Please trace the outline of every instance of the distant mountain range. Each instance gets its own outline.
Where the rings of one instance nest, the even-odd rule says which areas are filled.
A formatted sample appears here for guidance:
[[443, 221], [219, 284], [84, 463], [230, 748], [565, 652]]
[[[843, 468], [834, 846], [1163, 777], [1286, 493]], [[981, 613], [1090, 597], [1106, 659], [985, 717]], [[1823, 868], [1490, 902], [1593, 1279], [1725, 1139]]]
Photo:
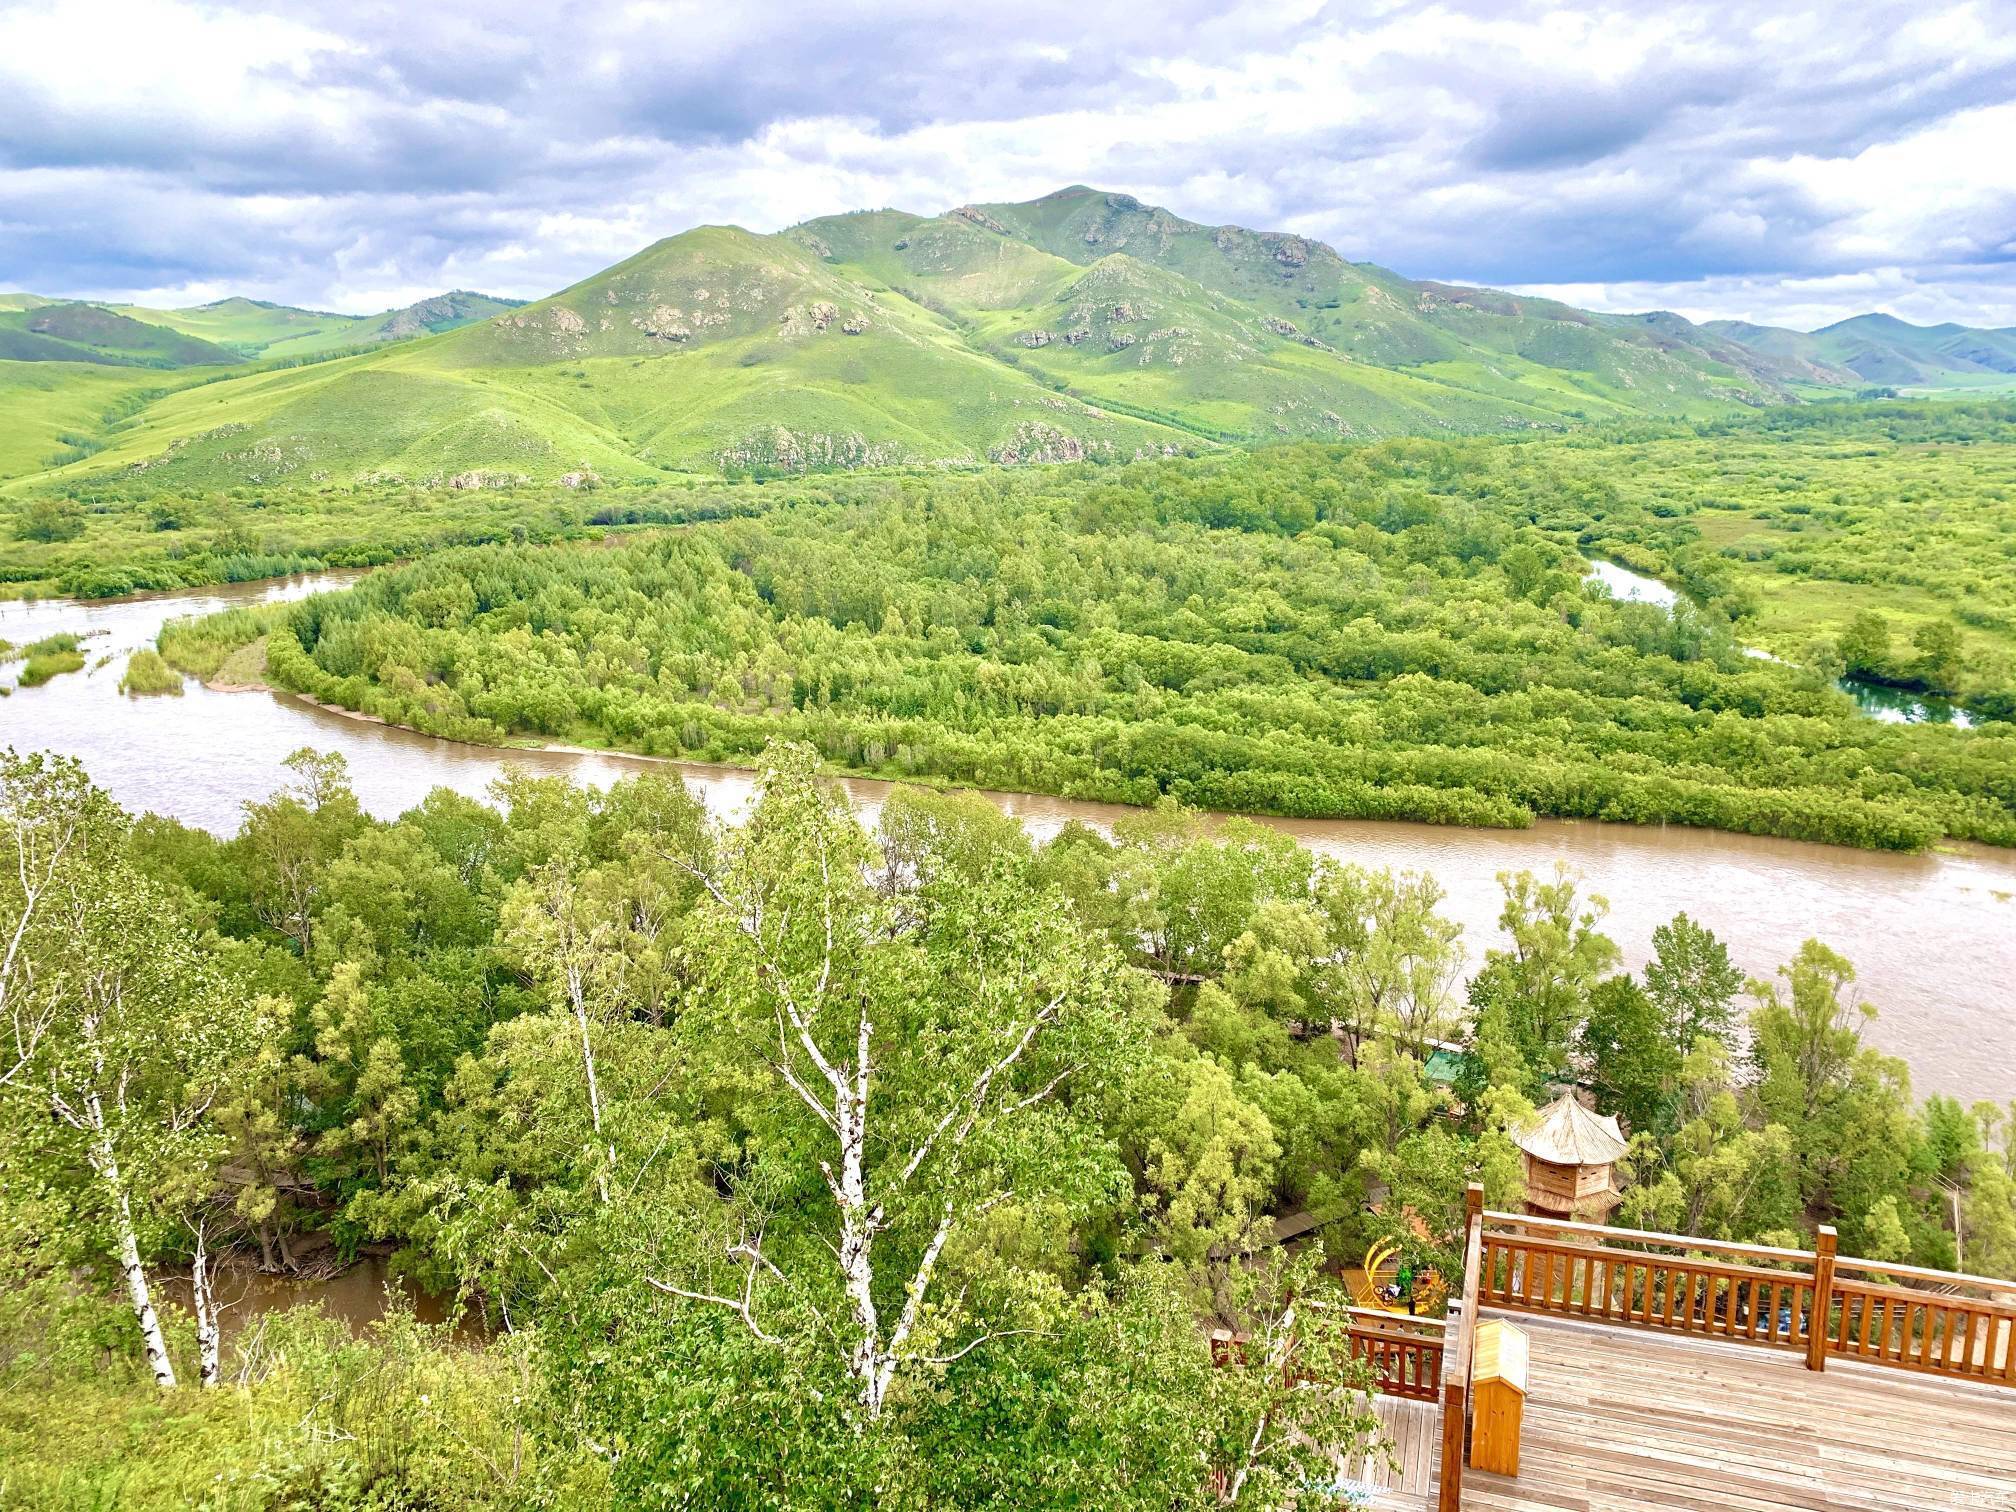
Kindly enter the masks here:
[[63, 361], [164, 368], [231, 365], [264, 358], [311, 357], [346, 348], [405, 339], [457, 328], [518, 307], [523, 302], [454, 290], [399, 309], [362, 317], [314, 311], [237, 297], [189, 308], [161, 310], [149, 307], [54, 299], [31, 294], [0, 294], [0, 360]]
[[2016, 328], [1978, 329], [1949, 323], [1930, 327], [1916, 326], [1886, 314], [1864, 314], [1809, 333], [1732, 321], [1709, 321], [1702, 328], [1785, 365], [1803, 368], [1819, 382], [1842, 381], [1900, 388], [1945, 388], [2008, 384], [2016, 375]]
[[[2011, 333], [1885, 330], [1835, 340], [1858, 321], [1811, 335], [1722, 322], [1699, 326], [1673, 314], [1608, 315], [1510, 293], [1413, 280], [1299, 235], [1197, 224], [1128, 196], [1075, 186], [1027, 203], [967, 205], [933, 217], [886, 209], [813, 219], [772, 236], [710, 225], [667, 238], [564, 291], [524, 306], [460, 292], [371, 318], [334, 316], [238, 300], [169, 312], [0, 297], [0, 356], [205, 367], [203, 387], [145, 394], [80, 442], [67, 430], [55, 477], [199, 487], [372, 478], [476, 486], [515, 481], [643, 478], [681, 471], [791, 471], [901, 463], [1022, 462], [1139, 456], [1297, 436], [1332, 438], [1549, 428], [1638, 416], [1698, 417], [1905, 382], [1901, 352], [1919, 375], [1966, 362], [1985, 375]], [[365, 345], [378, 350], [232, 377], [214, 366]], [[73, 416], [83, 406], [42, 382], [33, 412]]]

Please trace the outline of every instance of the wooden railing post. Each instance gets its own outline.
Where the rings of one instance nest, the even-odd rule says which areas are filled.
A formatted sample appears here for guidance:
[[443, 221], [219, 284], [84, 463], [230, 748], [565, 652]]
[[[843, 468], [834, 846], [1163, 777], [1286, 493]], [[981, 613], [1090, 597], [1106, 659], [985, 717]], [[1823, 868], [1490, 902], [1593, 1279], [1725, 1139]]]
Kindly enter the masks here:
[[1821, 1225], [1817, 1233], [1812, 1296], [1808, 1318], [1807, 1369], [1824, 1372], [1832, 1309], [1838, 1237], [1836, 1229], [1830, 1225]]
[[1462, 1472], [1465, 1448], [1467, 1407], [1467, 1386], [1452, 1377], [1444, 1382], [1441, 1454], [1438, 1478], [1438, 1512], [1460, 1512]]
[[1464, 1265], [1457, 1335], [1452, 1348], [1445, 1337], [1441, 1452], [1438, 1479], [1438, 1512], [1460, 1512], [1463, 1468], [1467, 1447], [1470, 1372], [1477, 1318], [1483, 1238], [1483, 1188], [1473, 1182], [1466, 1191]]

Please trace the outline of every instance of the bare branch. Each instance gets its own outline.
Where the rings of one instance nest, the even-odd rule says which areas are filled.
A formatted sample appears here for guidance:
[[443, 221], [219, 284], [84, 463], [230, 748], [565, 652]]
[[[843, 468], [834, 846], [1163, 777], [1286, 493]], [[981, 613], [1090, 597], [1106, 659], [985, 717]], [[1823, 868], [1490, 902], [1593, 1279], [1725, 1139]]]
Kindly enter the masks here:
[[[957, 1120], [963, 1108], [968, 1115], [954, 1139], [955, 1145], [964, 1143], [984, 1110], [985, 1100], [995, 1079], [1011, 1068], [1030, 1046], [1044, 1027], [1056, 1017], [1064, 1002], [1064, 994], [1058, 993], [1035, 1015], [1016, 1044], [983, 1072], [963, 1098], [955, 1101], [924, 1141], [915, 1149], [894, 1184], [898, 1189], [907, 1184], [922, 1165], [936, 1143]], [[1033, 1100], [1039, 1100], [1058, 1084], [1054, 1080], [1044, 1091], [1005, 1110], [1010, 1114]]]
[[1053, 1331], [1036, 1329], [1005, 1329], [983, 1333], [953, 1353], [945, 1355], [920, 1355], [907, 1357], [900, 1363], [915, 1364], [946, 1365], [957, 1361], [982, 1345], [991, 1341], [1012, 1336], [1030, 1336], [1055, 1337]]
[[[650, 1286], [665, 1293], [687, 1299], [724, 1307], [740, 1316], [752, 1335], [766, 1344], [779, 1344], [781, 1340], [763, 1329], [753, 1316], [753, 1287], [757, 1266], [753, 1259], [745, 1272], [743, 1294], [739, 1300], [686, 1289], [648, 1276], [644, 1278]], [[740, 1246], [730, 1253], [747, 1252]]]
[[882, 1371], [882, 1389], [885, 1390], [899, 1363], [902, 1350], [918, 1319], [939, 1256], [953, 1226], [955, 1208], [953, 1196], [949, 1191], [944, 1201], [938, 1225], [921, 1258], [908, 1287], [904, 1307], [890, 1339]]

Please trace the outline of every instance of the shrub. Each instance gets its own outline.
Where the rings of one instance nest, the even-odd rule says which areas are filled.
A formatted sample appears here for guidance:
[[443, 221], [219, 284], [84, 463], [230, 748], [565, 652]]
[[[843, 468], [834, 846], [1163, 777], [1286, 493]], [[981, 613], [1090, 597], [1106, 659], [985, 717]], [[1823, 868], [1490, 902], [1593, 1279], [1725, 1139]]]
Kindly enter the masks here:
[[84, 512], [78, 504], [68, 499], [38, 499], [28, 504], [22, 511], [17, 522], [16, 533], [21, 540], [54, 543], [75, 540], [84, 533]]
[[121, 691], [130, 695], [182, 694], [182, 676], [169, 666], [157, 650], [144, 648], [131, 654], [120, 683]]

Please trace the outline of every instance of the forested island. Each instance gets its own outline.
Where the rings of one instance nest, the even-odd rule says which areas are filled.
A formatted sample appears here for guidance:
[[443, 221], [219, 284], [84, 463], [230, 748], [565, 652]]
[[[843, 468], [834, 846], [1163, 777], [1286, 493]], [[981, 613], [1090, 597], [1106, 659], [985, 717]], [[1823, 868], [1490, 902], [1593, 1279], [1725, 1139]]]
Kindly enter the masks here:
[[[873, 477], [703, 500], [709, 518], [623, 540], [436, 550], [334, 597], [168, 629], [160, 650], [181, 669], [209, 677], [232, 655], [233, 673], [432, 734], [492, 744], [562, 742], [745, 765], [773, 738], [803, 740], [839, 771], [1143, 804], [1168, 796], [1200, 808], [1312, 817], [1388, 817], [1516, 827], [1540, 815], [1691, 825], [1879, 848], [1919, 850], [1948, 837], [2016, 844], [2016, 725], [2011, 722], [2007, 580], [1913, 626], [1911, 602], [1862, 611], [1835, 631], [1811, 616], [1795, 655], [1757, 655], [1756, 574], [1699, 540], [1713, 501], [1627, 509], [1619, 488], [1582, 475], [1616, 453], [1563, 444], [1397, 442], [1351, 449], [1305, 445], [1115, 468]], [[1847, 670], [1966, 698], [1979, 716], [1974, 730], [1872, 722], [1835, 684]], [[1675, 610], [1616, 600], [1584, 579], [1586, 556], [1610, 554], [1664, 569], [1690, 590]], [[1947, 532], [1972, 551], [1998, 518], [1985, 499], [1979, 517], [1940, 512], [1894, 573], [1916, 583]], [[1874, 437], [1902, 425], [1879, 407], [1834, 425]], [[1974, 425], [1940, 410], [1911, 427]], [[1802, 579], [1823, 568], [1774, 546]], [[1985, 408], [1978, 424], [1997, 438], [2003, 412]], [[1869, 576], [1881, 562], [1858, 547], [1851, 559]]]
[[[1329, 1462], [1310, 1446], [1366, 1439], [1365, 1378], [1321, 1307], [1328, 1269], [1383, 1234], [1446, 1275], [1468, 1181], [1513, 1206], [1521, 1177], [1508, 1132], [1563, 1080], [1580, 1080], [1631, 1136], [1620, 1222], [1717, 1238], [1797, 1244], [1825, 1221], [1862, 1257], [2016, 1275], [2016, 1110], [1913, 1099], [1902, 1067], [1862, 1044], [1851, 962], [1815, 940], [1769, 980], [1744, 982], [1711, 932], [1682, 916], [1660, 929], [1643, 973], [1620, 973], [1601, 903], [1569, 876], [1506, 875], [1501, 938], [1466, 983], [1432, 880], [1325, 862], [1271, 830], [1159, 804], [1104, 836], [1074, 825], [1041, 846], [978, 797], [904, 790], [865, 831], [801, 744], [765, 748], [757, 807], [739, 827], [713, 824], [670, 774], [591, 791], [557, 779], [511, 778], [487, 805], [442, 791], [392, 822], [361, 813], [338, 760], [300, 752], [288, 790], [251, 805], [231, 839], [119, 812], [73, 763], [11, 754], [0, 768], [0, 996], [9, 1033], [1, 1062], [0, 1465], [26, 1505], [213, 1506], [977, 1505], [1270, 1505]], [[313, 1310], [234, 1316], [248, 1270], [318, 1275], [368, 1249], [471, 1314], [459, 1336], [398, 1311], [358, 1337]], [[1327, 1390], [1287, 1391], [1271, 1342], [1292, 1333]], [[1293, 1257], [1273, 1244], [1276, 1219], [1306, 1216], [1309, 1238]], [[1257, 1342], [1214, 1367], [1212, 1326]]]

